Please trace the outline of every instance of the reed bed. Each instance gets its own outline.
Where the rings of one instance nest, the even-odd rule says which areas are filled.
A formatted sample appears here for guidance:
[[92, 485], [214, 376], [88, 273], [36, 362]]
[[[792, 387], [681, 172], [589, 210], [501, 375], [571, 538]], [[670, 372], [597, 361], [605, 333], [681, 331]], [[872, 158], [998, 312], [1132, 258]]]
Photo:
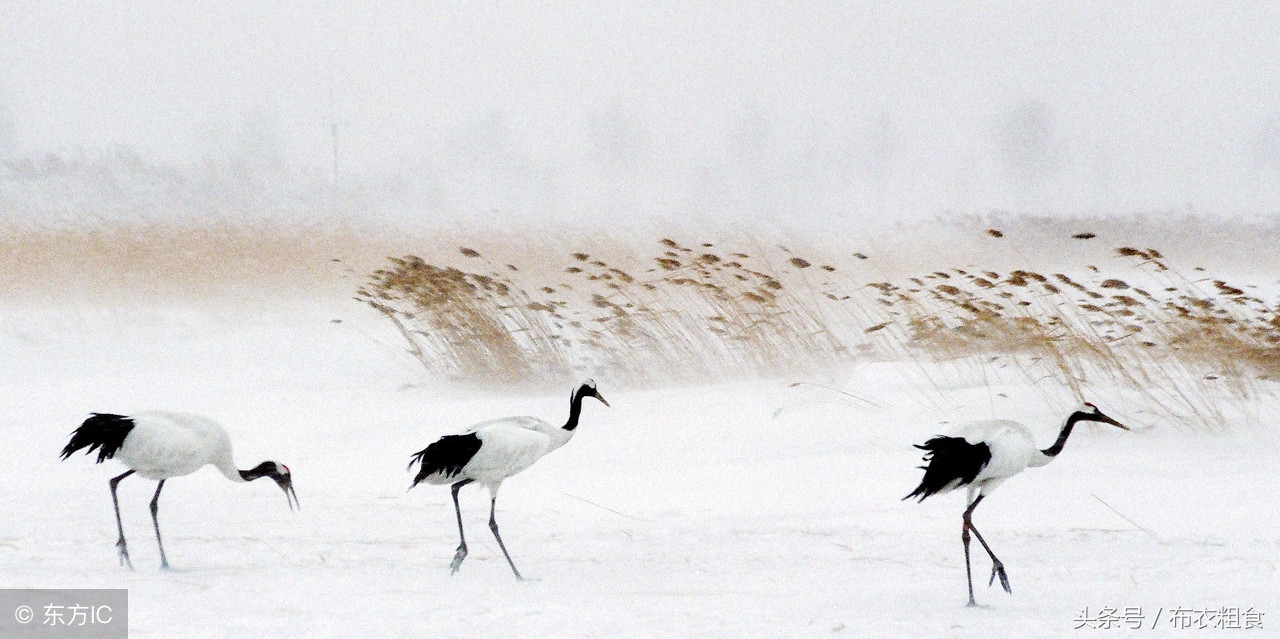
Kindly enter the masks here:
[[149, 219], [73, 224], [0, 223], [0, 277], [5, 283], [2, 301], [7, 304], [85, 304], [233, 302], [250, 298], [259, 302], [270, 300], [289, 301], [320, 296], [348, 298], [355, 283], [384, 260], [389, 248], [421, 240], [400, 240], [394, 233], [353, 224], [317, 222], [198, 220], [160, 221]]
[[[1159, 418], [1190, 426], [1217, 427], [1228, 421], [1220, 406], [1223, 397], [1246, 400], [1272, 394], [1280, 372], [1280, 307], [1204, 270], [1180, 271], [1158, 249], [1117, 246], [1101, 264], [1055, 270], [962, 268], [948, 267], [890, 280], [873, 279], [874, 259], [857, 252], [838, 265], [781, 246], [744, 248], [664, 238], [653, 243], [646, 259], [632, 256], [615, 264], [583, 250], [566, 249], [549, 271], [545, 262], [530, 269], [462, 245], [453, 264], [436, 265], [410, 254], [371, 274], [355, 297], [394, 323], [414, 356], [430, 373], [484, 384], [562, 383], [576, 376], [591, 375], [627, 384], [669, 384], [828, 371], [865, 361], [946, 362], [979, 370], [994, 361], [1014, 362], [1033, 383], [1058, 385], [1080, 399], [1116, 392], [1140, 392]], [[991, 229], [987, 239], [1002, 243], [1005, 234]], [[1093, 233], [1081, 233], [1067, 241], [1092, 240]]]
[[[1250, 274], [1270, 290], [1176, 262], [1163, 250], [1132, 242], [1107, 244], [1097, 234], [1039, 220], [1006, 221], [1001, 231], [968, 218], [954, 222], [903, 228], [879, 238], [833, 235], [803, 243], [762, 232], [742, 231], [735, 236], [686, 239], [680, 229], [553, 237], [523, 233], [402, 231], [371, 223], [136, 221], [69, 225], [9, 224], [0, 230], [0, 273], [6, 282], [4, 301], [9, 305], [200, 303], [243, 306], [354, 297], [381, 318], [428, 375], [487, 385], [558, 386], [584, 375], [632, 386], [695, 383], [767, 376], [833, 381], [866, 361], [908, 362], [926, 382], [920, 392], [942, 402], [958, 374], [979, 380], [1004, 378], [1010, 365], [1047, 396], [1095, 400], [1140, 396], [1156, 418], [1200, 428], [1224, 426], [1250, 399], [1271, 398], [1280, 375], [1280, 314], [1269, 272], [1253, 245], [1231, 239], [1238, 225], [1206, 226], [1202, 220], [1171, 222], [1165, 230], [1178, 254], [1202, 261], [1210, 252], [1235, 273]], [[1140, 236], [1122, 221], [1106, 227], [1108, 236]]]
[[1015, 269], [1004, 273], [986, 270], [950, 269], [908, 279], [905, 285], [883, 282], [870, 284], [888, 318], [868, 330], [881, 334], [876, 351], [904, 353], [911, 357], [963, 362], [980, 369], [998, 355], [1023, 367], [1027, 379], [1068, 388], [1077, 399], [1127, 392], [1138, 392], [1159, 419], [1195, 427], [1221, 427], [1227, 423], [1222, 401], [1257, 399], [1274, 394], [1276, 380], [1280, 378], [1280, 307], [1247, 293], [1244, 289], [1200, 272], [1194, 279], [1171, 267], [1158, 249], [1115, 248], [1113, 267], [1129, 274], [1123, 279], [1092, 265], [1081, 275]]
[[[398, 257], [371, 275], [355, 296], [395, 324], [410, 351], [430, 373], [473, 382], [525, 384], [560, 383], [583, 374], [628, 384], [666, 384], [839, 370], [860, 361], [909, 361], [920, 367], [940, 361], [975, 370], [1015, 362], [1030, 382], [1067, 389], [1079, 401], [1117, 393], [1141, 393], [1158, 419], [1201, 428], [1218, 428], [1227, 422], [1221, 398], [1248, 400], [1273, 394], [1280, 367], [1280, 306], [1201, 269], [1179, 270], [1157, 248], [1115, 247], [1100, 264], [1053, 270], [946, 268], [894, 279], [874, 279], [874, 257], [853, 253], [844, 265], [830, 264], [781, 246], [749, 249], [663, 238], [653, 244], [648, 257], [615, 264], [596, 257], [586, 248], [565, 251], [554, 268], [533, 274], [523, 266], [462, 246], [452, 265], [433, 265], [415, 256]], [[1078, 232], [1070, 241], [1089, 241], [1095, 234]], [[987, 238], [1005, 242], [1005, 234], [991, 229]]]
[[556, 380], [587, 374], [636, 383], [684, 382], [775, 373], [842, 359], [849, 347], [831, 326], [802, 272], [814, 265], [799, 257], [790, 257], [779, 272], [766, 261], [738, 251], [720, 251], [711, 243], [686, 245], [664, 238], [650, 261], [638, 264], [614, 264], [580, 250], [565, 254], [557, 282], [531, 281], [520, 266], [503, 261], [492, 262], [472, 248], [460, 247], [459, 252], [477, 268], [432, 265], [415, 256], [391, 259], [391, 267], [377, 270], [355, 296], [391, 320], [409, 343], [409, 350], [430, 371], [456, 377], [503, 382]]

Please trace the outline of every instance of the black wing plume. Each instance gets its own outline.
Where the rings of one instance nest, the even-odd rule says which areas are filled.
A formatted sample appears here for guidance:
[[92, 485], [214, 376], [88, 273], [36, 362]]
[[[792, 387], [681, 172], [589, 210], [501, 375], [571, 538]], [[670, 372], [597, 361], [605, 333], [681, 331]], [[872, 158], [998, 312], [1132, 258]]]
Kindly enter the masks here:
[[420, 464], [420, 469], [410, 488], [433, 475], [440, 474], [447, 478], [457, 476], [481, 447], [483, 443], [474, 432], [461, 435], [446, 435], [413, 456], [409, 464], [409, 469], [416, 463]]
[[132, 419], [121, 415], [93, 413], [72, 434], [69, 442], [61, 453], [61, 459], [65, 460], [76, 451], [87, 448], [86, 454], [91, 454], [97, 448], [98, 454], [97, 464], [113, 457], [123, 444], [125, 439], [134, 427]]
[[971, 483], [989, 462], [991, 457], [990, 447], [985, 443], [971, 444], [962, 437], [937, 436], [915, 447], [925, 451], [924, 460], [928, 465], [920, 467], [926, 471], [919, 486], [903, 500], [918, 497], [921, 501], [930, 496], [963, 485]]

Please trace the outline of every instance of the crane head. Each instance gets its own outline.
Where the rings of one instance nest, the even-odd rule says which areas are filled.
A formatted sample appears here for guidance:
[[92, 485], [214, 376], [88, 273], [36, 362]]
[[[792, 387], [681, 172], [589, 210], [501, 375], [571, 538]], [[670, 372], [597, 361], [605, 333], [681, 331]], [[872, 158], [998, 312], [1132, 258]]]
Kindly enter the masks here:
[[595, 381], [592, 379], [587, 379], [579, 388], [578, 393], [580, 397], [584, 397], [589, 396], [597, 399], [606, 406], [611, 406], [598, 392]]
[[285, 494], [291, 511], [295, 509], [300, 510], [300, 503], [298, 499], [292, 483], [291, 474], [287, 466], [277, 462], [272, 462], [275, 467], [273, 471], [268, 474], [277, 484]]
[[1094, 421], [1109, 424], [1125, 430], [1131, 430], [1126, 426], [1101, 412], [1094, 404], [1085, 401], [1077, 411], [1080, 421]]

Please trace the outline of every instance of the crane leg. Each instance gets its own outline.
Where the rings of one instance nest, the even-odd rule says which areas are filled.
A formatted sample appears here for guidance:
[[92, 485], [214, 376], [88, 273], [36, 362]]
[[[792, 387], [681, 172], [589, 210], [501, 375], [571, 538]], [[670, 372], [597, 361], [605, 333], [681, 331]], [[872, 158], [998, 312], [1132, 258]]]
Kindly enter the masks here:
[[464, 486], [472, 482], [472, 479], [465, 479], [452, 485], [452, 490], [451, 490], [456, 512], [460, 538], [460, 544], [453, 559], [450, 567], [451, 575], [456, 573], [468, 553], [462, 521], [458, 496], [459, 490]]
[[968, 585], [968, 590], [969, 598], [966, 607], [973, 607], [977, 606], [974, 596], [970, 556], [970, 535], [968, 523], [962, 525], [962, 539], [964, 547], [965, 560], [966, 564], [966, 573]]
[[117, 487], [119, 482], [136, 471], [130, 470], [108, 481], [110, 488], [118, 526], [119, 537], [116, 545], [118, 550], [121, 565], [133, 570], [133, 567], [128, 552], [122, 524], [117, 495]]
[[496, 493], [491, 500], [491, 514], [489, 522], [489, 526], [491, 530], [510, 566], [514, 574], [517, 579], [523, 581], [524, 579], [517, 570], [500, 536], [498, 525], [495, 518], [496, 502]]
[[[1011, 593], [1011, 589], [1004, 565], [996, 556], [973, 524], [971, 519], [973, 511], [984, 496], [979, 495], [964, 512], [964, 524], [966, 532], [971, 531], [978, 540], [993, 562], [992, 573], [989, 582], [989, 586], [993, 584], [998, 576], [1006, 593]], [[972, 583], [970, 578], [970, 589], [971, 593], [970, 600], [972, 606]], [[966, 554], [968, 549], [967, 534], [966, 536]]]
[[160, 556], [162, 561], [161, 568], [168, 571], [170, 568], [164, 551], [158, 524], [158, 502], [161, 490], [166, 480], [160, 480], [153, 499], [150, 504], [150, 509], [153, 519], [153, 523], [159, 548]]

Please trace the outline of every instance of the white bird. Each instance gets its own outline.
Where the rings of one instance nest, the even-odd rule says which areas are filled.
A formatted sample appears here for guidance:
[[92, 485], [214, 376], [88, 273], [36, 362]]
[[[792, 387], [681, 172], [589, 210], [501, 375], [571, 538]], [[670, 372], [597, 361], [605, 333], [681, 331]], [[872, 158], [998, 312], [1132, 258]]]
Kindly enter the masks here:
[[1091, 403], [1086, 402], [1068, 416], [1054, 444], [1042, 450], [1037, 449], [1031, 432], [1022, 424], [1006, 420], [984, 420], [961, 425], [952, 436], [937, 436], [916, 447], [925, 450], [925, 474], [919, 486], [903, 500], [918, 497], [920, 502], [933, 495], [964, 487], [968, 488], [967, 507], [963, 514], [962, 539], [964, 545], [969, 595], [968, 606], [975, 606], [969, 551], [971, 530], [994, 563], [989, 587], [998, 576], [1005, 591], [1012, 593], [1003, 563], [996, 557], [970, 519], [978, 503], [1006, 480], [1027, 468], [1044, 466], [1057, 457], [1076, 424], [1082, 421], [1102, 422], [1127, 430], [1126, 426], [1107, 416]]
[[98, 463], [115, 458], [131, 469], [109, 481], [119, 532], [117, 546], [121, 563], [133, 569], [124, 534], [116, 491], [120, 481], [134, 473], [159, 482], [150, 508], [162, 562], [161, 569], [169, 569], [161, 539], [157, 516], [159, 496], [166, 480], [190, 474], [210, 463], [232, 482], [242, 483], [265, 477], [273, 479], [285, 493], [292, 511], [297, 501], [288, 466], [272, 461], [265, 461], [250, 470], [238, 470], [233, 461], [231, 441], [225, 430], [213, 420], [192, 414], [156, 411], [148, 411], [128, 416], [94, 413], [75, 430], [61, 454], [63, 461], [78, 450], [85, 449], [87, 455], [98, 449]]
[[416, 462], [421, 466], [409, 489], [422, 482], [439, 485], [452, 483], [452, 494], [459, 528], [460, 544], [451, 564], [451, 574], [456, 573], [468, 553], [458, 499], [459, 489], [476, 481], [489, 489], [491, 496], [490, 528], [517, 579], [523, 580], [502, 541], [495, 517], [496, 495], [502, 482], [527, 468], [543, 456], [567, 443], [572, 437], [578, 424], [583, 398], [592, 396], [609, 407], [608, 402], [599, 394], [594, 381], [587, 380], [571, 394], [569, 420], [560, 428], [538, 418], [526, 416], [502, 418], [478, 423], [459, 434], [444, 436], [413, 456], [409, 468]]

